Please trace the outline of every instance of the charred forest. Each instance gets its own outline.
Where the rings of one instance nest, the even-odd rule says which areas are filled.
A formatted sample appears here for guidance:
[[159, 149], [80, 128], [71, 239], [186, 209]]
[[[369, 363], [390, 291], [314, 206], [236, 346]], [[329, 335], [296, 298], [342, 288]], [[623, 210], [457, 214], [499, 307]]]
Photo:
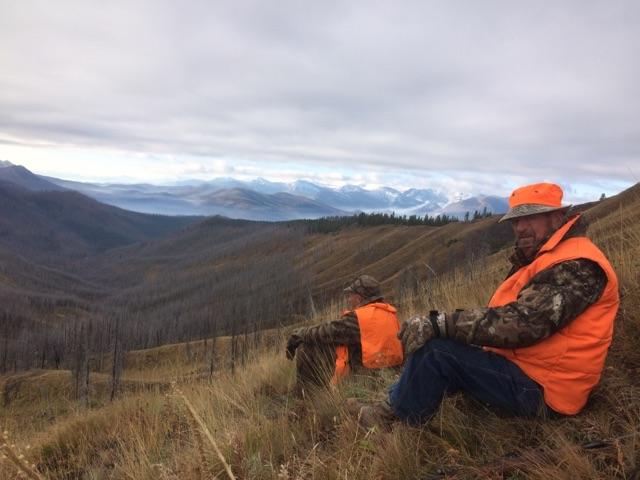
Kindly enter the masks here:
[[264, 225], [232, 227], [221, 225], [211, 226], [205, 222], [197, 228], [212, 233], [199, 246], [193, 238], [158, 243], [150, 242], [120, 249], [80, 260], [61, 258], [62, 267], [36, 265], [26, 258], [4, 251], [0, 274], [0, 372], [38, 368], [68, 368], [75, 371], [89, 368], [88, 363], [93, 362], [92, 368], [100, 371], [111, 368], [124, 351], [223, 335], [235, 336], [290, 323], [294, 315], [306, 311], [309, 300], [309, 276], [295, 265], [303, 246], [304, 236], [300, 229]]
[[271, 223], [228, 219], [223, 217], [187, 218], [137, 214], [101, 204], [74, 192], [29, 192], [2, 184], [0, 192], [0, 373], [38, 368], [72, 370], [77, 398], [83, 398], [90, 370], [112, 374], [115, 394], [126, 351], [230, 335], [233, 369], [235, 358], [241, 357], [249, 335], [259, 336], [260, 331], [294, 324], [337, 297], [343, 285], [365, 270], [381, 279], [389, 296], [401, 299], [432, 275], [498, 250], [508, 241], [508, 231], [491, 218], [479, 218], [472, 222], [409, 222], [395, 217], [369, 216], [373, 222], [332, 219]]

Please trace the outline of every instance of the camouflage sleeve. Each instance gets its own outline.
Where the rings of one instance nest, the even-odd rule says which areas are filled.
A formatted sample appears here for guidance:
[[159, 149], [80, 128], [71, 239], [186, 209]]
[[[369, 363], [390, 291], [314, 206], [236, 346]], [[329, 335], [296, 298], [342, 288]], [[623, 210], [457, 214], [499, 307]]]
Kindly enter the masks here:
[[303, 341], [306, 343], [319, 343], [337, 345], [358, 345], [360, 342], [360, 331], [357, 318], [355, 312], [347, 312], [341, 319], [309, 327], [303, 332]]
[[514, 348], [530, 346], [546, 338], [568, 324], [601, 296], [607, 281], [606, 275], [598, 263], [585, 259], [578, 259], [560, 263], [537, 274], [520, 292], [516, 301], [497, 308], [483, 308], [459, 311], [447, 316], [447, 325], [449, 336], [464, 343], [505, 348]]

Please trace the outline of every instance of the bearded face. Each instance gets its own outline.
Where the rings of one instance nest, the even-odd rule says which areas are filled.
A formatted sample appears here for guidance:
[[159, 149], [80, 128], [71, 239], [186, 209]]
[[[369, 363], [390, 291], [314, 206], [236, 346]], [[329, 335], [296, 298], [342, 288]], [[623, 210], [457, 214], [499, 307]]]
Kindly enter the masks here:
[[516, 247], [521, 250], [525, 257], [530, 259], [534, 257], [538, 250], [554, 231], [561, 226], [564, 216], [562, 212], [554, 211], [553, 212], [543, 213], [514, 218], [511, 221], [512, 228], [516, 239]]

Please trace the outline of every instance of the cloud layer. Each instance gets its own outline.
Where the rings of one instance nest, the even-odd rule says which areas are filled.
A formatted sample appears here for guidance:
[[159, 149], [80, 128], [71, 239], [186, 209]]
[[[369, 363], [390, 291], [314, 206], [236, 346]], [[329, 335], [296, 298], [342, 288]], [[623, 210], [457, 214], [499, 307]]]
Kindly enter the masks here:
[[293, 166], [396, 174], [437, 175], [459, 183], [468, 178], [541, 179], [588, 184], [604, 181], [634, 183], [640, 160], [640, 4], [635, 1], [604, 2], [572, 1], [547, 3], [499, 1], [405, 2], [259, 2], [62, 2], [58, 3], [26, 1], [4, 3], [0, 17], [0, 143], [8, 145], [63, 147], [196, 158], [206, 170], [213, 161], [233, 165]]

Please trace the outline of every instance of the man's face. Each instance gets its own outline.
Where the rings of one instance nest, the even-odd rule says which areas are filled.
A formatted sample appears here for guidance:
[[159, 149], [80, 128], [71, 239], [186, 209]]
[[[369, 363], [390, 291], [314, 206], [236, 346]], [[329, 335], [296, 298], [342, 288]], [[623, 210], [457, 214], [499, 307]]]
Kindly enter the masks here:
[[560, 226], [562, 222], [563, 214], [555, 210], [554, 212], [544, 213], [515, 218], [511, 220], [511, 225], [516, 238], [516, 244], [527, 257], [532, 257], [540, 246], [540, 242]]
[[353, 309], [355, 308], [362, 302], [363, 298], [362, 296], [356, 293], [351, 292], [346, 294], [346, 298], [347, 308], [349, 309]]

